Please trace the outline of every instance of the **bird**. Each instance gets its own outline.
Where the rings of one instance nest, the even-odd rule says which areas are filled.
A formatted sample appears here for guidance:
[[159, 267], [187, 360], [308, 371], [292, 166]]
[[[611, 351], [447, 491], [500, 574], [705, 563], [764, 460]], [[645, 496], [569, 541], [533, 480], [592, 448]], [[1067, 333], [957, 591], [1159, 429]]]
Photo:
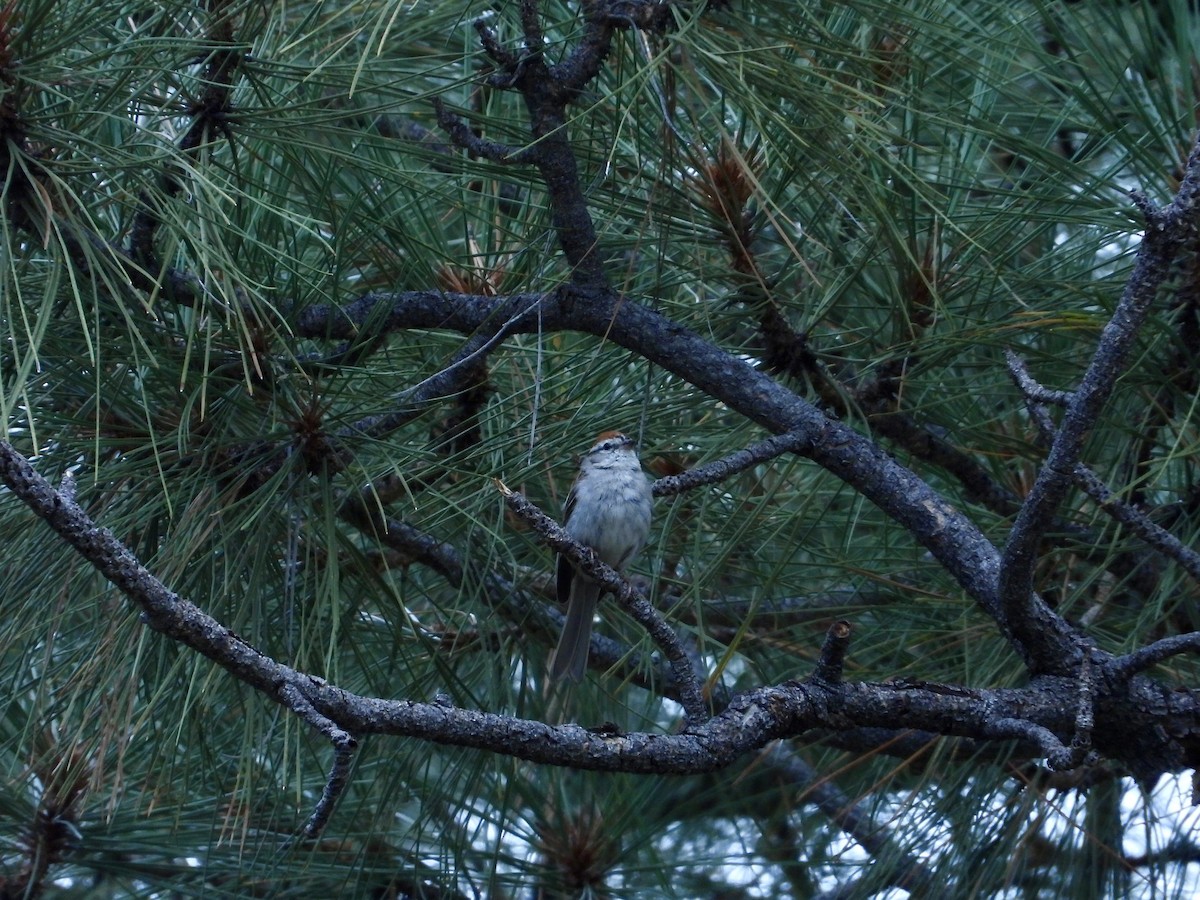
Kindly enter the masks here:
[[[621, 431], [602, 432], [580, 459], [578, 473], [564, 505], [564, 528], [575, 541], [592, 549], [601, 560], [622, 573], [644, 546], [649, 534], [652, 508], [651, 483], [641, 466], [634, 442]], [[552, 680], [581, 681], [587, 665], [593, 617], [601, 590], [598, 584], [576, 569], [561, 553], [557, 559], [557, 594], [559, 601], [567, 604], [566, 619], [560, 639], [550, 661], [549, 671]]]

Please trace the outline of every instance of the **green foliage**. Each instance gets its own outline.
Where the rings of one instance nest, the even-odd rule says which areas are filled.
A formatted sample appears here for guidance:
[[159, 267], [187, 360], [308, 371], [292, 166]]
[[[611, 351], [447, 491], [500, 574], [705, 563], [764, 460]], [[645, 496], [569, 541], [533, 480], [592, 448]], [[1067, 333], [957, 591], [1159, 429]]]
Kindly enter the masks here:
[[[463, 337], [438, 327], [403, 330], [356, 358], [294, 335], [304, 311], [382, 290], [547, 291], [567, 278], [543, 189], [529, 168], [468, 159], [437, 129], [430, 100], [441, 97], [491, 140], [529, 144], [520, 97], [478, 86], [484, 60], [470, 22], [485, 13], [506, 46], [520, 39], [514, 4], [426, 3], [32, 2], [9, 5], [0, 34], [6, 199], [32, 179], [28, 218], [0, 217], [0, 404], [13, 439], [49, 478], [75, 473], [81, 503], [166, 583], [275, 658], [364, 695], [454, 703], [535, 718], [547, 715], [541, 680], [552, 638], [483, 597], [483, 574], [494, 571], [534, 598], [549, 599], [550, 554], [504, 514], [495, 477], [556, 512], [590, 436], [612, 426], [634, 433], [659, 474], [717, 458], [762, 437], [761, 431], [685, 383], [602, 341], [568, 332], [514, 336], [488, 359], [488, 396], [471, 407], [472, 440], [445, 440], [452, 403], [432, 406], [397, 429], [371, 430], [405, 390], [451, 363]], [[1004, 366], [1004, 349], [1019, 349], [1044, 385], [1073, 387], [1125, 282], [1138, 231], [1127, 190], [1166, 200], [1195, 130], [1197, 18], [1186, 3], [766, 2], [707, 12], [683, 5], [670, 35], [625, 31], [568, 124], [611, 275], [619, 288], [731, 351], [761, 359], [764, 315], [777, 311], [837, 385], [896, 379], [904, 412], [968, 456], [1019, 499], [1044, 455]], [[0, 881], [15, 884], [48, 808], [62, 815], [46, 896], [519, 896], [540, 887], [567, 896], [807, 896], [870, 871], [861, 896], [885, 896], [897, 856], [863, 854], [796, 785], [752, 760], [711, 777], [673, 780], [564, 771], [409, 739], [368, 739], [324, 839], [281, 849], [321, 795], [328, 747], [296, 719], [199, 657], [146, 630], [124, 599], [10, 498], [0, 499], [0, 678], [9, 688], [0, 722]], [[637, 566], [731, 691], [808, 674], [828, 623], [844, 616], [855, 626], [848, 678], [904, 678], [992, 687], [1019, 683], [1025, 673], [994, 626], [898, 526], [831, 475], [790, 456], [657, 507], [652, 546]], [[1127, 873], [1119, 864], [1136, 821], [1112, 783], [1066, 796], [1003, 760], [851, 754], [813, 743], [793, 750], [896, 835], [892, 849], [927, 860], [955, 896], [1187, 896], [1184, 867], [1164, 858]], [[1196, 375], [1180, 307], [1163, 301], [1086, 454], [1115, 491], [1158, 507], [1195, 543]], [[1168, 568], [1150, 594], [1113, 561], [1135, 545], [1088, 500], [1074, 496], [1061, 513], [1101, 539], [1049, 549], [1038, 577], [1061, 611], [1114, 651], [1195, 623], [1195, 588]], [[339, 517], [342, 501], [369, 484], [371, 502], [457, 550], [467, 573], [457, 585]], [[571, 718], [635, 731], [674, 727], [677, 707], [615, 677], [593, 677], [575, 691]], [[762, 603], [838, 590], [848, 601], [775, 629], [703, 627], [713, 600]], [[1002, 543], [1009, 519], [973, 500], [960, 481], [898, 444], [888, 446]], [[234, 49], [230, 110], [183, 147], [216, 80], [209, 61]], [[549, 56], [569, 52], [584, 27], [575, 4], [544, 3]], [[869, 431], [872, 412], [793, 370], [779, 378]], [[600, 629], [644, 654], [653, 648], [637, 627], [610, 610]], [[125, 254], [145, 220], [157, 221], [155, 260]], [[190, 303], [166, 288], [170, 271], [194, 275]]]

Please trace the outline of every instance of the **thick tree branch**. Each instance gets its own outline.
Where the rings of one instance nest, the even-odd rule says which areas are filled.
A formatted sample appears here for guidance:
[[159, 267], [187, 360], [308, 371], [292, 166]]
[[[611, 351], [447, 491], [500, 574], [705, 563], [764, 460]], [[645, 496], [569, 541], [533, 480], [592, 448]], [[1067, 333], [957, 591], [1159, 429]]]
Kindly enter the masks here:
[[[470, 334], [499, 317], [511, 323], [510, 334], [575, 330], [608, 339], [677, 375], [713, 398], [774, 433], [792, 435], [800, 452], [853, 487], [886, 512], [934, 555], [977, 603], [999, 622], [1002, 617], [998, 599], [999, 552], [969, 519], [875, 443], [816, 408], [746, 362], [631, 299], [603, 290], [591, 293], [591, 303], [577, 304], [562, 291], [542, 296], [539, 304], [528, 294], [497, 297], [430, 292], [371, 293], [341, 308], [316, 307], [307, 311], [296, 326], [302, 336], [346, 339], [369, 320], [378, 328], [447, 328]], [[1044, 611], [1045, 638], [1071, 645], [1074, 632], [1038, 600], [1033, 601]], [[1014, 648], [1026, 657], [1024, 645], [1018, 640]]]
[[1143, 197], [1135, 197], [1145, 215], [1146, 227], [1133, 272], [1112, 317], [1105, 326], [1088, 369], [1071, 398], [1046, 459], [1015, 522], [1003, 552], [999, 583], [1002, 624], [1029, 653], [1034, 671], [1061, 672], [1079, 663], [1079, 652], [1035, 595], [1033, 579], [1039, 544], [1070, 487], [1086, 435], [1094, 427], [1119, 375], [1123, 372], [1132, 343], [1179, 250], [1194, 239], [1196, 206], [1200, 188], [1200, 144], [1193, 148], [1182, 183], [1171, 204], [1161, 210], [1153, 208]]
[[[141, 608], [146, 625], [216, 662], [236, 678], [294, 710], [304, 701], [338, 733], [404, 735], [442, 743], [489, 750], [536, 762], [607, 771], [681, 774], [714, 771], [779, 737], [797, 737], [815, 729], [910, 728], [979, 739], [1019, 736], [1036, 742], [1057, 761], [1062, 735], [1073, 735], [1078, 725], [1078, 681], [1044, 678], [1026, 688], [985, 691], [927, 685], [811, 682], [760, 688], [737, 697], [717, 715], [675, 734], [618, 734], [607, 728], [595, 732], [577, 725], [557, 726], [440, 704], [383, 700], [357, 696], [271, 659], [156, 579], [111, 533], [93, 523], [69, 495], [53, 489], [9, 443], [0, 440], [0, 479], [62, 538]], [[1193, 752], [1200, 734], [1200, 703], [1192, 694], [1175, 692], [1136, 674], [1126, 681], [1098, 678], [1095, 704], [1097, 749], [1125, 762], [1141, 779], [1180, 769]], [[335, 796], [340, 763], [335, 762], [328, 792]], [[833, 646], [828, 655], [832, 665], [840, 651]]]
[[481, 22], [478, 28], [484, 48], [501, 69], [487, 80], [492, 86], [520, 92], [529, 116], [531, 143], [519, 152], [474, 136], [464, 123], [449, 115], [439, 105], [439, 117], [456, 143], [487, 158], [531, 163], [537, 168], [548, 193], [552, 221], [562, 250], [572, 270], [572, 284], [592, 291], [609, 283], [597, 247], [597, 233], [580, 180], [577, 161], [567, 134], [567, 107], [596, 75], [611, 46], [612, 30], [605, 3], [586, 4], [584, 35], [567, 59], [554, 67], [546, 64], [536, 2], [524, 0], [521, 7], [526, 52], [519, 55], [506, 50]]

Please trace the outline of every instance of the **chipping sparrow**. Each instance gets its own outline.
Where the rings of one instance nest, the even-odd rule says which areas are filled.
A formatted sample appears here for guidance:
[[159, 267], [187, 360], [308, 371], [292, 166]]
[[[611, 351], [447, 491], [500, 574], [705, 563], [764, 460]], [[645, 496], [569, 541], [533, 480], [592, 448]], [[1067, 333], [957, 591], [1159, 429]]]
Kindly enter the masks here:
[[[641, 549], [649, 533], [652, 499], [650, 483], [640, 464], [633, 441], [621, 432], [610, 431], [600, 434], [595, 443], [581, 458], [579, 472], [569, 494], [564, 508], [565, 530], [578, 542], [593, 549], [600, 559], [621, 572]], [[577, 571], [565, 557], [559, 556], [557, 562], [557, 594], [560, 602], [568, 602], [566, 620], [560, 640], [550, 662], [550, 677], [556, 680], [566, 677], [573, 681], [581, 680], [587, 665], [593, 616], [600, 593], [600, 586]]]

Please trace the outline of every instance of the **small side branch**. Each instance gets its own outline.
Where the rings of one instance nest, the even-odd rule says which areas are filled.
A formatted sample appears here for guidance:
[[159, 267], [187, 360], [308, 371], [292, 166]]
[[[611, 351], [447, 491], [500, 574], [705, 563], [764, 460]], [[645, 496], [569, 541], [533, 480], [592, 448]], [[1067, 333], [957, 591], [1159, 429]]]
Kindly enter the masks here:
[[1170, 532], [1153, 522], [1148, 516], [1116, 497], [1094, 472], [1082, 464], [1077, 464], [1074, 473], [1074, 482], [1105, 511], [1116, 520], [1129, 528], [1147, 544], [1168, 558], [1176, 562], [1195, 580], [1200, 582], [1200, 554], [1186, 545]]
[[567, 58], [550, 70], [550, 74], [565, 96], [573, 98], [593, 79], [598, 75], [604, 60], [611, 50], [614, 27], [607, 3], [601, 2], [584, 3], [585, 24], [582, 36]]
[[652, 489], [655, 497], [662, 497], [676, 495], [705, 485], [718, 483], [754, 466], [789, 452], [801, 452], [812, 443], [812, 436], [806, 431], [795, 431], [774, 436], [723, 458], [694, 468], [679, 475], [664, 477], [655, 482]]
[[491, 334], [477, 333], [465, 342], [451, 363], [398, 395], [392, 412], [365, 418], [337, 432], [337, 438], [346, 439], [361, 436], [380, 438], [402, 427], [422, 413], [430, 404], [441, 401], [467, 388], [479, 378], [479, 368], [493, 349], [507, 338], [511, 319]]
[[572, 285], [586, 298], [587, 292], [607, 288], [608, 282], [597, 247], [598, 235], [580, 179], [577, 157], [567, 135], [567, 108], [599, 71], [611, 48], [612, 26], [604, 4], [584, 3], [585, 27], [582, 36], [564, 61], [551, 67], [545, 60], [537, 0], [523, 0], [520, 11], [526, 53], [519, 55], [503, 47], [494, 33], [481, 22], [476, 25], [483, 47], [501, 70], [485, 80], [493, 87], [519, 92], [530, 116], [530, 144], [518, 150], [477, 137], [460, 118], [448, 112], [440, 101], [435, 101], [439, 122], [456, 144], [484, 158], [503, 163], [531, 163], [536, 166], [547, 191], [552, 220], [562, 250], [572, 270]]
[[842, 620], [834, 623], [828, 630], [817, 665], [810, 680], [823, 685], [834, 686], [840, 684], [842, 680], [845, 658], [849, 648], [851, 626], [849, 622]]
[[541, 27], [539, 3], [535, 0], [521, 0], [520, 11], [524, 42], [527, 53], [533, 54], [541, 52], [545, 41], [544, 33]]
[[382, 480], [345, 497], [338, 509], [339, 516], [345, 521], [364, 532], [383, 545], [400, 555], [405, 564], [421, 563], [445, 578], [448, 584], [456, 587], [462, 584], [465, 572], [464, 564], [457, 550], [450, 544], [439, 540], [406, 523], [387, 517], [379, 496], [388, 489]]
[[454, 144], [475, 156], [501, 164], [528, 164], [536, 161], [536, 148], [517, 149], [505, 144], [483, 138], [475, 134], [463, 119], [448, 109], [440, 98], [434, 98], [433, 103], [438, 123], [447, 133]]
[[[1185, 569], [1194, 580], [1200, 582], [1200, 555], [1133, 506], [1120, 500], [1092, 470], [1082, 463], [1076, 463], [1072, 474], [1073, 482], [1114, 519], [1127, 527], [1150, 546]], [[1010, 372], [1026, 397], [1030, 415], [1046, 443], [1052, 442], [1054, 433], [1053, 424], [1043, 405], [1045, 397], [1061, 393], [1047, 390], [1031, 377], [1022, 359], [1010, 351], [1007, 355]]]
[[988, 737], [994, 739], [1013, 739], [1025, 741], [1036, 746], [1045, 757], [1050, 768], [1057, 771], [1067, 770], [1075, 767], [1074, 755], [1050, 729], [1027, 720], [1014, 718], [999, 718], [989, 722], [986, 729]]
[[295, 684], [285, 683], [280, 686], [278, 693], [280, 700], [301, 718], [330, 741], [334, 750], [334, 759], [321, 797], [301, 831], [304, 838], [315, 838], [321, 834], [347, 785], [357, 741], [353, 736], [316, 710]]
[[520, 61], [518, 56], [505, 48], [501, 43], [494, 30], [488, 26], [486, 18], [481, 17], [475, 20], [472, 25], [479, 37], [480, 43], [488, 55], [497, 65], [506, 70], [516, 69]]
[[1177, 635], [1162, 639], [1127, 655], [1116, 659], [1111, 665], [1110, 670], [1117, 679], [1126, 681], [1134, 676], [1171, 657], [1187, 653], [1200, 653], [1200, 631], [1186, 634]]
[[1010, 349], [1004, 352], [1010, 373], [1023, 395], [1028, 399], [1036, 403], [1060, 406], [1068, 406], [1075, 396], [1071, 391], [1055, 390], [1044, 387], [1031, 376], [1023, 359]]

